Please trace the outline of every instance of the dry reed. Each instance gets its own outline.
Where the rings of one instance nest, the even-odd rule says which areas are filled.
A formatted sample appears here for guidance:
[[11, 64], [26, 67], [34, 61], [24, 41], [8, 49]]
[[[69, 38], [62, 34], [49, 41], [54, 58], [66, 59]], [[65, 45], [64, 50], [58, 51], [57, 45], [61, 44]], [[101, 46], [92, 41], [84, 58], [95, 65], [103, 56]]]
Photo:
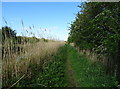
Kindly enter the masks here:
[[37, 42], [39, 43], [29, 44], [23, 44], [22, 46], [24, 50], [24, 52], [20, 51], [20, 52], [19, 56], [17, 53], [14, 53], [12, 54], [9, 48], [9, 45], [8, 48], [9, 49], [8, 52], [9, 52], [7, 56], [9, 56], [4, 58], [3, 56], [2, 70], [3, 74], [2, 72], [3, 76], [2, 74], [3, 82], [3, 86], [11, 86], [11, 84], [9, 84], [9, 80], [15, 77], [16, 79], [17, 77], [16, 82], [22, 75], [26, 74], [25, 75], [30, 77], [31, 76], [31, 72], [30, 65], [31, 63], [35, 65], [37, 65], [37, 64], [41, 66], [41, 63], [44, 58], [44, 62], [46, 59], [46, 61], [50, 59], [51, 55], [54, 55], [52, 54], [56, 53], [57, 49], [61, 46], [65, 44], [64, 42]]

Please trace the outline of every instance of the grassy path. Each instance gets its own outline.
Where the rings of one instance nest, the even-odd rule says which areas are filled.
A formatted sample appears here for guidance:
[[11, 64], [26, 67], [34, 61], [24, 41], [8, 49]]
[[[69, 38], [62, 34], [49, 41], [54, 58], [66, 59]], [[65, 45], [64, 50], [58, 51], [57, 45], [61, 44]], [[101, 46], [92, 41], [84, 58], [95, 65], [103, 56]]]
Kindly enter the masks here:
[[68, 77], [69, 81], [69, 86], [72, 87], [76, 87], [76, 81], [73, 70], [70, 63], [70, 60], [67, 58], [66, 64], [67, 68], [67, 74], [69, 78]]
[[33, 68], [33, 74], [34, 74], [31, 79], [32, 80], [25, 81], [27, 80], [20, 82], [22, 83], [18, 86], [24, 85], [24, 87], [107, 87], [116, 86], [117, 84], [117, 83], [114, 78], [115, 77], [110, 77], [105, 74], [105, 72], [104, 67], [100, 64], [96, 62], [93, 62], [88, 59], [83, 55], [80, 54], [76, 49], [69, 45], [64, 45], [66, 46], [61, 47], [56, 54], [52, 56], [48, 62], [44, 64], [42, 71], [39, 70], [42, 70], [38, 67], [37, 66], [35, 71]]
[[114, 77], [107, 76], [105, 73], [105, 69], [102, 64], [95, 62], [93, 62], [89, 59], [84, 56], [86, 55], [81, 55], [76, 49], [69, 45], [67, 45], [67, 52], [68, 52], [67, 54], [69, 62], [71, 65], [71, 69], [74, 69], [70, 71], [73, 71], [72, 76], [74, 76], [76, 80], [76, 87], [109, 87], [116, 86], [117, 83], [116, 82]]

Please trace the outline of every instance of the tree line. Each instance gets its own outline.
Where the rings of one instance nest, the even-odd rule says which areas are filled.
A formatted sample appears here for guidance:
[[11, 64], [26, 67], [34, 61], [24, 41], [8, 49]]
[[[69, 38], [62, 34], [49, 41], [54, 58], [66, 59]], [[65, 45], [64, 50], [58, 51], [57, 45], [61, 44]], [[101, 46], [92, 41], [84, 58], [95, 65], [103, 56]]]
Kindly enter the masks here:
[[8, 54], [16, 53], [20, 54], [20, 52], [23, 52], [24, 54], [25, 50], [23, 50], [23, 46], [27, 44], [31, 44], [42, 41], [43, 42], [48, 42], [48, 40], [44, 38], [38, 38], [34, 36], [33, 37], [21, 36], [17, 36], [17, 35], [16, 31], [11, 28], [7, 26], [4, 26], [4, 28], [3, 26], [1, 30], [0, 28], [0, 32], [1, 34], [0, 35], [3, 35], [0, 37], [2, 37], [1, 41], [2, 39], [2, 59], [6, 59], [4, 58], [8, 57]]
[[[1, 30], [0, 28], [0, 30], [2, 34], [2, 42], [3, 46], [6, 42], [9, 43], [13, 42], [11, 43], [14, 44], [23, 44], [28, 42], [31, 43], [37, 42], [40, 40], [34, 36], [33, 37], [19, 36], [15, 35], [17, 34], [16, 31], [11, 28], [7, 26], [4, 27], [3, 26]], [[8, 41], [9, 41], [10, 42], [8, 42]]]
[[101, 58], [104, 56], [108, 57], [104, 60], [102, 60], [103, 65], [105, 60], [106, 62], [107, 60], [107, 64], [108, 70], [107, 69], [109, 75], [113, 75], [117, 77], [116, 78], [120, 83], [120, 2], [84, 2], [86, 3], [82, 3], [79, 7], [81, 8], [79, 12], [77, 13], [75, 21], [71, 23], [69, 36], [68, 41], [70, 43], [74, 43], [76, 47], [77, 47], [81, 50], [90, 50], [90, 52], [94, 52], [97, 54], [99, 54], [99, 58]]

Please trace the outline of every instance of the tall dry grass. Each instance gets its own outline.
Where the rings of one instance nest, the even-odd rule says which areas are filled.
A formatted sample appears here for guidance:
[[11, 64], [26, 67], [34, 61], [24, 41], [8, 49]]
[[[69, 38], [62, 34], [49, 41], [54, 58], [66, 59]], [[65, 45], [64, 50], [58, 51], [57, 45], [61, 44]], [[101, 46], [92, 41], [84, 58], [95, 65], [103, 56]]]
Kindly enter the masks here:
[[[12, 52], [10, 50], [8, 45], [8, 52], [7, 56], [9, 57], [3, 57], [2, 66], [2, 74], [3, 86], [8, 87], [12, 86], [13, 82], [16, 82], [18, 80], [24, 75], [24, 77], [29, 78], [30, 78], [32, 73], [31, 73], [32, 71], [31, 70], [34, 65], [38, 65], [38, 67], [43, 67], [45, 63], [49, 60], [52, 55], [56, 53], [59, 47], [65, 44], [64, 42], [59, 42], [59, 41], [57, 42], [40, 42], [32, 44], [26, 44], [22, 45], [22, 46], [24, 50], [24, 52], [22, 51], [20, 51], [20, 54], [14, 53], [10, 53]], [[14, 80], [14, 81], [11, 80], [15, 79]]]
[[[21, 42], [19, 43], [17, 37], [17, 41], [15, 44], [14, 41], [12, 38], [8, 39], [5, 33], [4, 36], [5, 34], [4, 44], [2, 46], [2, 86], [7, 87], [13, 87], [17, 83], [23, 78], [30, 79], [33, 73], [32, 74], [32, 69], [36, 70], [36, 66], [41, 68], [42, 70], [42, 68], [47, 61], [51, 59], [52, 55], [54, 55], [57, 51], [59, 47], [65, 44], [65, 42], [64, 42], [49, 40], [45, 42], [44, 40], [39, 40], [39, 42], [34, 42], [30, 43], [28, 37], [35, 37], [35, 34], [31, 31], [33, 30], [37, 30], [33, 24], [33, 26], [29, 26], [29, 30], [24, 28], [26, 27], [25, 26], [23, 20], [21, 20], [22, 27], [25, 32], [23, 33], [22, 34]], [[3, 19], [6, 25], [8, 25], [4, 17]], [[39, 34], [39, 30], [38, 33], [40, 37], [41, 35]], [[3, 37], [3, 34], [2, 35]]]

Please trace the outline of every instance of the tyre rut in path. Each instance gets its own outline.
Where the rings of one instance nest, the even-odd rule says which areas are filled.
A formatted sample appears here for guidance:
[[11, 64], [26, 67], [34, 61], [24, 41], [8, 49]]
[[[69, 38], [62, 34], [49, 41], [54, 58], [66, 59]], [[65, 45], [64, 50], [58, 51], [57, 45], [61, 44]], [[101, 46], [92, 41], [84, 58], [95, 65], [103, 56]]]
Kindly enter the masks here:
[[74, 73], [72, 68], [70, 64], [70, 60], [68, 58], [66, 62], [67, 68], [67, 74], [69, 78], [70, 87], [77, 87], [76, 80], [74, 76]]

